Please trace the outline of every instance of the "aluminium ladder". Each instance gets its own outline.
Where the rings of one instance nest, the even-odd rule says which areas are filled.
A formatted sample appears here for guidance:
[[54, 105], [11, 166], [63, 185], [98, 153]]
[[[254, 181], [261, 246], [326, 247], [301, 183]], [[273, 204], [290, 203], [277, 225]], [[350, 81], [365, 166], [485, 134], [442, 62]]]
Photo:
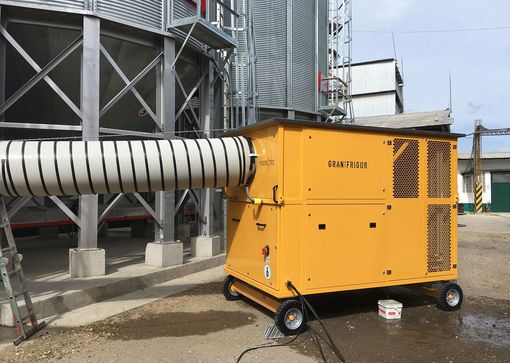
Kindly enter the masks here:
[[[19, 335], [13, 342], [16, 346], [26, 340], [43, 328], [47, 324], [43, 322], [38, 323], [22, 268], [21, 263], [23, 256], [18, 253], [11, 227], [7, 210], [3, 198], [1, 198], [0, 207], [0, 229], [4, 231], [8, 246], [3, 249], [0, 239], [0, 271], [5, 289], [13, 315], [15, 326]], [[18, 303], [23, 302], [19, 297], [23, 298], [26, 309], [20, 309]], [[32, 327], [27, 327], [29, 322]]]

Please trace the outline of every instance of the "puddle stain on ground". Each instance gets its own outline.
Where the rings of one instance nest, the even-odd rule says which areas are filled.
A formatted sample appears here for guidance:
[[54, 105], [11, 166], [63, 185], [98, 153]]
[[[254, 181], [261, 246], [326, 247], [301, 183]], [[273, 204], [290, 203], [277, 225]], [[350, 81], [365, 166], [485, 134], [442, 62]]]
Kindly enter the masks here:
[[[394, 362], [413, 361], [430, 361], [431, 352], [437, 355], [437, 359], [446, 358], [457, 361], [507, 361], [510, 353], [510, 301], [485, 298], [474, 299], [468, 297], [460, 311], [450, 312], [439, 311], [431, 301], [423, 300], [421, 296], [399, 288], [391, 291], [392, 298], [404, 303], [402, 320], [386, 320], [378, 316], [376, 309], [378, 299], [385, 298], [384, 291], [376, 290], [338, 295], [320, 296], [314, 299], [313, 304], [333, 338], [348, 361], [372, 361], [366, 357], [371, 357], [377, 361], [382, 357], [391, 357]], [[311, 336], [307, 332], [290, 347], [304, 355], [321, 358]], [[324, 341], [321, 343], [323, 349], [330, 352], [328, 358], [335, 360]], [[311, 323], [317, 330], [321, 331], [316, 321]], [[378, 342], [375, 344], [365, 344], [368, 342]]]
[[211, 310], [197, 313], [181, 312], [171, 312], [159, 313], [134, 319], [124, 319], [95, 325], [93, 329], [94, 333], [112, 340], [143, 340], [161, 337], [181, 337], [199, 335], [203, 335], [224, 330], [237, 328], [255, 323], [255, 315], [248, 313], [238, 311], [230, 312]]
[[469, 314], [462, 317], [459, 326], [459, 333], [462, 338], [473, 341], [479, 341], [502, 347], [510, 347], [510, 319], [500, 319], [485, 315], [473, 315]]

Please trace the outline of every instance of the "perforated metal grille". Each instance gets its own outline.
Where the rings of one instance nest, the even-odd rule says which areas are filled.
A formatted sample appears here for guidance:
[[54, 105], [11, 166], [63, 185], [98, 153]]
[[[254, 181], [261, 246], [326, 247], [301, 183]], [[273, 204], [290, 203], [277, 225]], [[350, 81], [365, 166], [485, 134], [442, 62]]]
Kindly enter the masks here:
[[394, 158], [393, 167], [393, 194], [394, 198], [419, 198], [419, 140], [401, 139], [395, 139], [393, 145], [393, 154]]
[[428, 205], [428, 226], [427, 261], [428, 273], [434, 272], [449, 271], [451, 264], [451, 210], [449, 205]]
[[451, 147], [449, 142], [427, 141], [428, 149], [427, 153], [428, 157], [428, 198], [450, 198], [451, 194]]

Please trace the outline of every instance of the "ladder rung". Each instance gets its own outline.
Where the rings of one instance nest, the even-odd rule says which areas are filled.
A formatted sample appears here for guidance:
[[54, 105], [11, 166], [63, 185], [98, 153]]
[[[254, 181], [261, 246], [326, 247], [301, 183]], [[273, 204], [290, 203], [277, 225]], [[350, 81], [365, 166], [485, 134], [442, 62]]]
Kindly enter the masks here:
[[10, 252], [15, 250], [15, 247], [7, 247], [9, 248], [5, 248], [1, 249], [2, 254], [3, 253], [6, 252]]
[[22, 291], [17, 293], [14, 293], [12, 296], [12, 298], [17, 299], [18, 297], [23, 296], [29, 291], [27, 290]]
[[28, 319], [30, 318], [31, 319], [33, 318], [33, 314], [28, 314], [30, 315], [26, 315], [21, 317], [21, 321], [24, 322]]
[[15, 269], [7, 272], [8, 276], [12, 276], [18, 273], [19, 270], [17, 269]]
[[17, 323], [21, 323], [20, 322], [22, 323], [26, 322], [30, 317], [30, 319], [32, 318], [32, 314], [30, 314], [22, 316], [20, 321], [17, 321]]

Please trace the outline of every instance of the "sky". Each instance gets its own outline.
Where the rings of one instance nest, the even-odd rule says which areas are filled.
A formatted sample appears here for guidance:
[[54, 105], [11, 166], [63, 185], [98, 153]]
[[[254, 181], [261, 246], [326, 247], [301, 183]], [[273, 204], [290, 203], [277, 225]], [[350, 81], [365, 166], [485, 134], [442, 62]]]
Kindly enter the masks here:
[[[434, 30], [499, 27], [510, 27], [510, 0], [353, 0], [353, 62], [395, 57], [391, 31], [394, 31], [397, 59], [404, 77], [404, 95], [406, 112], [428, 111], [446, 109], [449, 104], [449, 71], [452, 75], [452, 99], [454, 123], [452, 131], [467, 134], [473, 133], [475, 119], [482, 119], [484, 127], [491, 128], [510, 127], [510, 29], [463, 32], [433, 33], [397, 33], [401, 31]], [[482, 142], [483, 152], [510, 151], [510, 136], [484, 137]], [[471, 152], [472, 138], [468, 137], [460, 140], [460, 152]], [[365, 31], [379, 31], [374, 33]]]

